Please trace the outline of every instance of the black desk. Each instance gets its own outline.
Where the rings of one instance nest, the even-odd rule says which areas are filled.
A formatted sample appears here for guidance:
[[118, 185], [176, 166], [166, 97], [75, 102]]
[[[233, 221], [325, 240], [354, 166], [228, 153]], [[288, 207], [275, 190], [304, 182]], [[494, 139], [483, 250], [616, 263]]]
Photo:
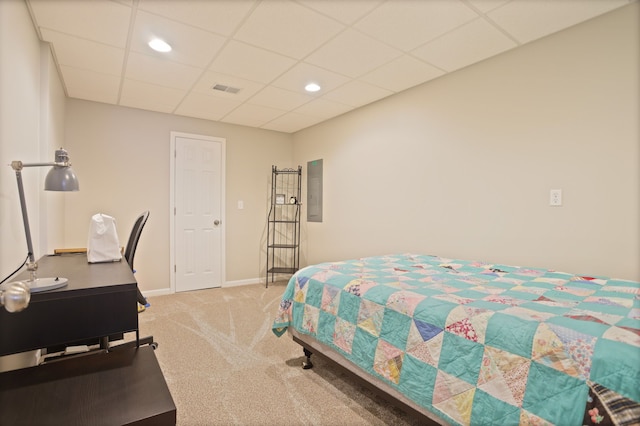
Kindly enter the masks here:
[[95, 354], [0, 374], [0, 425], [92, 425], [176, 425], [176, 408], [152, 348], [148, 345], [139, 348], [115, 350], [108, 353]]
[[[32, 294], [29, 306], [23, 311], [16, 313], [10, 313], [0, 308], [0, 356], [37, 349], [69, 344], [82, 340], [98, 338], [138, 330], [137, 297], [137, 283], [126, 261], [119, 262], [88, 264], [86, 255], [73, 254], [69, 255], [45, 256], [38, 260], [38, 277], [63, 277], [68, 278], [67, 286], [59, 289]], [[27, 280], [29, 273], [25, 272], [17, 276], [14, 280]]]

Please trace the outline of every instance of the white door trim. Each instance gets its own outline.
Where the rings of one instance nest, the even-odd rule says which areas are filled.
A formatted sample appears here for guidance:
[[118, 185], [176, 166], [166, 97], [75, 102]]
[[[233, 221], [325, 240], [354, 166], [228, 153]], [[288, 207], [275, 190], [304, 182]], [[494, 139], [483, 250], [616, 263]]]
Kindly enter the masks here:
[[202, 135], [171, 131], [170, 136], [170, 187], [169, 191], [170, 205], [170, 263], [169, 267], [170, 283], [170, 293], [176, 293], [176, 276], [175, 267], [176, 263], [175, 246], [175, 193], [176, 139], [181, 137], [221, 143], [221, 191], [220, 195], [221, 199], [221, 221], [223, 225], [221, 228], [221, 244], [222, 248], [221, 255], [221, 273], [222, 281], [221, 285], [224, 286], [226, 279], [226, 241], [225, 237], [226, 221], [226, 198], [225, 194], [226, 184], [226, 139], [224, 138]]

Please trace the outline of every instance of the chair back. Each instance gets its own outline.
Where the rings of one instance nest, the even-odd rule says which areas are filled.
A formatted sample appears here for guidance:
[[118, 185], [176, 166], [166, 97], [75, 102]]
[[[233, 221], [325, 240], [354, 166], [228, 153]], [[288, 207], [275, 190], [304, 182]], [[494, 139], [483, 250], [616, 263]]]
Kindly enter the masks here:
[[143, 229], [149, 216], [149, 211], [145, 211], [137, 218], [135, 222], [128, 240], [124, 255], [124, 256], [133, 272], [134, 259], [136, 248], [138, 244], [139, 239]]

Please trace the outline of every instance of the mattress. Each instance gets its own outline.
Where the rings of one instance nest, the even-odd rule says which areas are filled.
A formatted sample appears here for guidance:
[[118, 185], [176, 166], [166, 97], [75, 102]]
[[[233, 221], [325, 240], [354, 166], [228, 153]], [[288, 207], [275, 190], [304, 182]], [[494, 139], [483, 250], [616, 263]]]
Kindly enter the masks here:
[[318, 264], [301, 269], [291, 278], [283, 295], [273, 327], [274, 334], [281, 336], [289, 328], [325, 345], [359, 370], [394, 389], [416, 405], [447, 424], [549, 424], [570, 425], [595, 424], [640, 424], [640, 282], [602, 277], [589, 277], [548, 270], [412, 254], [400, 254]]

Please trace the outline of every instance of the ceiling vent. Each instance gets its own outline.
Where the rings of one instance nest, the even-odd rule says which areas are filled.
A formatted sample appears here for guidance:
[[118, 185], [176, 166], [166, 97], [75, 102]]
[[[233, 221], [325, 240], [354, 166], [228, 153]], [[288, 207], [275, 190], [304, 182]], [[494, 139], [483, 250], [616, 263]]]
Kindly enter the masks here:
[[242, 89], [234, 87], [221, 84], [216, 84], [212, 87], [214, 91], [215, 90], [230, 93], [232, 94], [236, 94]]

